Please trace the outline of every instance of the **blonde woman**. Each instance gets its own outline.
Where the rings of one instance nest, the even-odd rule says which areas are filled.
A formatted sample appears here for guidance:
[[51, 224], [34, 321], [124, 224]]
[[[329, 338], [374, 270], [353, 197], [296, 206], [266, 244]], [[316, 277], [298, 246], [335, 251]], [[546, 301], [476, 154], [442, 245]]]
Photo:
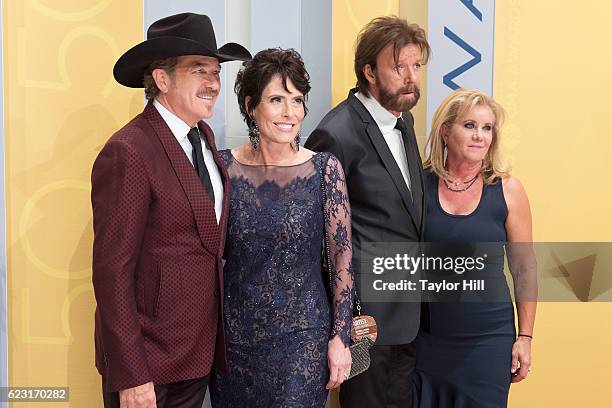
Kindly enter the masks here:
[[[458, 295], [453, 302], [429, 302], [423, 315], [421, 331], [417, 341], [417, 384], [420, 389], [420, 407], [506, 407], [510, 383], [521, 381], [527, 377], [531, 361], [531, 347], [536, 307], [535, 298], [521, 296], [517, 302], [518, 332], [515, 327], [513, 306], [503, 272], [503, 247], [511, 257], [509, 244], [532, 241], [531, 215], [526, 193], [519, 181], [511, 175], [501, 159], [500, 144], [503, 110], [497, 102], [480, 91], [459, 89], [450, 94], [436, 111], [428, 141], [429, 154], [425, 163], [426, 216], [425, 241], [443, 243], [449, 247], [454, 243], [495, 243], [501, 255], [489, 261], [484, 272], [485, 283], [495, 294], [495, 298], [484, 301], [458, 302]], [[517, 287], [518, 270], [526, 270], [532, 258], [516, 256], [509, 259]], [[529, 275], [527, 284], [533, 289], [533, 276]], [[519, 278], [527, 279], [525, 273]]]

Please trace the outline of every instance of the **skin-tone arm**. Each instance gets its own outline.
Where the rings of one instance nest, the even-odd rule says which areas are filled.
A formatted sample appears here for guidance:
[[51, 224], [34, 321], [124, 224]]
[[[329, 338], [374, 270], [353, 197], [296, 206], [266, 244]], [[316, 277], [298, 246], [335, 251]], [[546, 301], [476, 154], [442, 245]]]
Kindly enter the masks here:
[[345, 346], [340, 338], [340, 336], [336, 335], [328, 342], [328, 362], [330, 374], [330, 379], [326, 385], [326, 389], [331, 389], [336, 388], [342, 384], [345, 380], [344, 373], [350, 373], [351, 365], [351, 356], [349, 348]]
[[[532, 218], [529, 203], [526, 192], [520, 182], [515, 177], [509, 177], [503, 181], [503, 188], [508, 210], [508, 215], [505, 223], [508, 244], [508, 263], [514, 279], [517, 312], [518, 318], [518, 333], [532, 336], [533, 332], [536, 312], [537, 285], [535, 271], [535, 259], [532, 246], [527, 244], [532, 243]], [[527, 377], [531, 363], [531, 337], [519, 336], [513, 346], [511, 371], [513, 375], [512, 382], [519, 382]], [[511, 245], [514, 243], [528, 243], [524, 244]]]

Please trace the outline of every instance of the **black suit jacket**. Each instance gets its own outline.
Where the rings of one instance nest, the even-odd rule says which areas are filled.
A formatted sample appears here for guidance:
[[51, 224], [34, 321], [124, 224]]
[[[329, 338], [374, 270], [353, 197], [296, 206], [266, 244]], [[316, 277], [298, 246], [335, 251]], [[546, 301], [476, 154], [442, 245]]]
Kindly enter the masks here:
[[[403, 139], [410, 172], [411, 190], [407, 187], [399, 168], [377, 124], [364, 106], [354, 95], [355, 90], [351, 90], [347, 98], [327, 114], [310, 136], [305, 145], [308, 149], [332, 152], [342, 163], [346, 178], [352, 216], [353, 263], [358, 293], [361, 289], [361, 275], [372, 271], [361, 271], [360, 257], [363, 242], [417, 242], [422, 240], [424, 221], [424, 203], [422, 165], [413, 128], [413, 116], [408, 112], [403, 115], [408, 131], [407, 137]], [[376, 318], [378, 325], [378, 345], [404, 344], [411, 342], [418, 332], [420, 313], [420, 303], [414, 302], [362, 303], [362, 314], [370, 314]]]

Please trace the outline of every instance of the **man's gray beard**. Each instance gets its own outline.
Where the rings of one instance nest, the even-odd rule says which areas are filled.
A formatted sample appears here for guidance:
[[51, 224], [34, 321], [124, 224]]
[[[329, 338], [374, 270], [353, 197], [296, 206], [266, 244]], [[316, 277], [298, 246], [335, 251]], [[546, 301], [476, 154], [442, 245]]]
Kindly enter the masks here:
[[414, 96], [413, 100], [409, 100], [403, 101], [400, 98], [402, 93], [406, 89], [402, 89], [397, 93], [392, 93], [388, 92], [386, 88], [379, 86], [379, 103], [386, 109], [390, 111], [403, 112], [411, 110], [417, 103], [420, 97], [420, 93], [419, 89], [415, 85], [411, 90]]

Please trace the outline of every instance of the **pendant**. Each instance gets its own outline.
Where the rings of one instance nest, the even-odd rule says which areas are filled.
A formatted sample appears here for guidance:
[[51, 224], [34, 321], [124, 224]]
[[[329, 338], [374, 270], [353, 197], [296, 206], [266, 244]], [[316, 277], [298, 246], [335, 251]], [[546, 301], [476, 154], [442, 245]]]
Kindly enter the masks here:
[[375, 320], [372, 316], [366, 315], [361, 315], [355, 316], [353, 318], [351, 330], [351, 338], [353, 342], [357, 342], [366, 336], [369, 337], [372, 342], [375, 342], [377, 337], [377, 325]]

